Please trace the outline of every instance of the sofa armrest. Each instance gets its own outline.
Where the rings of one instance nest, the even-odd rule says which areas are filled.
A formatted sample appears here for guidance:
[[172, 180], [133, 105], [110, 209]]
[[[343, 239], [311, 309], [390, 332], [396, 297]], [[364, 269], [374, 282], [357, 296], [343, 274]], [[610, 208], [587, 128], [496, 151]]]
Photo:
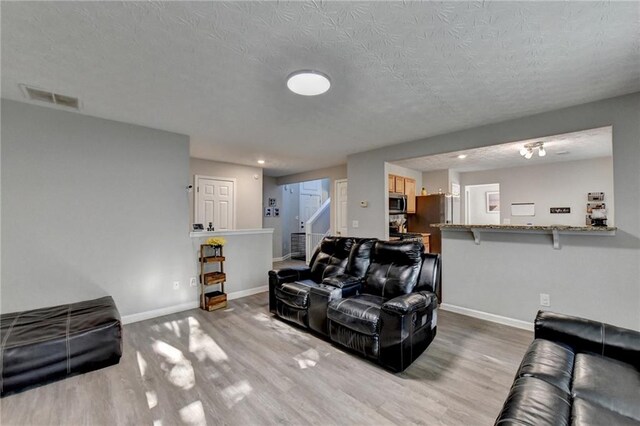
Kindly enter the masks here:
[[305, 266], [303, 267], [297, 267], [285, 268], [278, 270], [272, 270], [268, 272], [269, 292], [269, 310], [274, 313], [276, 312], [276, 299], [275, 292], [277, 287], [284, 283], [294, 282], [300, 280], [309, 279], [311, 275], [310, 268]]
[[269, 271], [269, 280], [275, 279], [278, 283], [282, 283], [293, 282], [299, 280], [309, 279], [311, 275], [310, 267], [304, 266], [302, 267], [295, 267], [285, 268], [277, 270], [273, 270]]
[[401, 315], [406, 315], [414, 312], [418, 310], [426, 308], [433, 304], [436, 299], [436, 295], [430, 292], [422, 291], [399, 296], [386, 302], [382, 306], [382, 310], [390, 314]]
[[338, 275], [331, 277], [325, 278], [322, 283], [322, 284], [338, 288], [343, 288], [350, 287], [358, 285], [362, 285], [363, 279], [350, 275], [344, 274], [340, 274], [342, 275]]
[[640, 367], [640, 332], [582, 318], [544, 311], [538, 311], [535, 322], [535, 338], [539, 338], [563, 343], [573, 348], [577, 352], [589, 352], [612, 358]]

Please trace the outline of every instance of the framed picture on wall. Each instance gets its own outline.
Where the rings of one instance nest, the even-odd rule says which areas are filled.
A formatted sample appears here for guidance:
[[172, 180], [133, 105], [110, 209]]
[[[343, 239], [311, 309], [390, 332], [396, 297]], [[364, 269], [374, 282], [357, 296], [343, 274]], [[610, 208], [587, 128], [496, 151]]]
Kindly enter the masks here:
[[486, 194], [486, 213], [500, 213], [500, 192], [487, 191]]

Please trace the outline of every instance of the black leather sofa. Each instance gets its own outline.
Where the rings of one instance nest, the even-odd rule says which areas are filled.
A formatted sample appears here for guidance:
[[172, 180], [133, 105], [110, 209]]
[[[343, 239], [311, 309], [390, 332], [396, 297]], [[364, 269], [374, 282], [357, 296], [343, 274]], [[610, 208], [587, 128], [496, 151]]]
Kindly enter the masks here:
[[495, 425], [640, 425], [640, 332], [580, 318], [548, 312], [539, 312], [535, 321], [535, 339], [527, 350], [503, 408], [496, 421]]
[[[325, 290], [333, 291], [333, 297], [346, 297], [356, 294], [360, 287], [360, 280], [364, 275], [369, 264], [370, 251], [375, 239], [362, 239], [346, 237], [325, 237], [312, 256], [309, 266], [297, 267], [269, 271], [269, 309], [279, 317], [315, 331], [327, 335], [326, 314], [326, 306], [329, 300], [324, 300], [317, 295], [323, 294]], [[311, 293], [312, 289], [321, 290], [314, 297]], [[334, 277], [344, 277], [338, 281], [334, 281]]]
[[269, 273], [270, 294], [269, 305], [271, 311], [281, 318], [310, 329], [349, 349], [357, 352], [395, 371], [403, 371], [425, 350], [436, 335], [437, 303], [435, 293], [439, 284], [440, 255], [424, 253], [422, 243], [411, 241], [386, 242], [368, 239], [329, 237], [322, 241], [308, 268], [289, 268]]
[[328, 306], [327, 312], [330, 340], [367, 357], [394, 371], [403, 371], [426, 349], [435, 336], [437, 328], [437, 299], [435, 294], [438, 284], [440, 258], [438, 254], [425, 253], [422, 243], [411, 241], [400, 241], [394, 242], [376, 241], [371, 252], [371, 262], [363, 280], [361, 289], [358, 295], [331, 301]]
[[122, 329], [119, 314], [111, 296], [98, 299], [27, 311], [4, 314], [0, 317], [1, 367], [0, 376], [0, 390], [2, 396], [21, 391], [56, 380], [97, 369], [118, 363], [122, 353]]

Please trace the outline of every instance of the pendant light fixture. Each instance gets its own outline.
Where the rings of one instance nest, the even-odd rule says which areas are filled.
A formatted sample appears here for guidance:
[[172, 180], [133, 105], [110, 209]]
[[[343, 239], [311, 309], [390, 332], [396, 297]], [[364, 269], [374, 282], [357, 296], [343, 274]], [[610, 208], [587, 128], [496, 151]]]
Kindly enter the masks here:
[[535, 150], [538, 150], [538, 157], [543, 157], [546, 155], [546, 151], [544, 148], [544, 142], [535, 142], [524, 145], [519, 152], [521, 156], [528, 160], [532, 158]]

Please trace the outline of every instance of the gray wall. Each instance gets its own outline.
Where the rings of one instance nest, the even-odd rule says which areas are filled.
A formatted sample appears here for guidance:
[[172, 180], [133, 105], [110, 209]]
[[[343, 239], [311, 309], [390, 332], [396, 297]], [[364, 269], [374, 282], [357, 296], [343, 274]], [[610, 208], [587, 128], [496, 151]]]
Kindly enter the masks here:
[[[586, 316], [624, 326], [640, 329], [640, 198], [640, 93], [628, 95], [447, 134], [348, 156], [349, 193], [358, 195], [348, 197], [349, 226], [353, 220], [359, 220], [359, 228], [349, 228], [350, 235], [380, 237], [385, 235], [384, 183], [385, 175], [384, 162], [541, 137], [612, 125], [616, 225], [619, 229], [614, 237], [590, 236], [563, 236], [562, 250], [552, 250], [549, 236], [492, 234], [480, 245], [475, 245], [468, 234], [448, 232], [443, 245], [443, 295], [445, 303], [532, 322], [538, 307], [538, 294], [541, 287], [551, 290], [551, 309]], [[363, 209], [358, 205], [361, 200], [369, 201], [369, 208]]]
[[[486, 192], [496, 192], [500, 191], [500, 184], [485, 184], [483, 185], [475, 185], [468, 188], [469, 192], [469, 224], [500, 224], [500, 212], [487, 212], [486, 205]], [[464, 219], [464, 208], [463, 206], [461, 215]], [[466, 187], [465, 189], [465, 198], [466, 196]]]
[[[188, 285], [189, 278], [194, 275], [191, 242], [187, 231], [188, 225], [189, 141], [187, 136], [10, 101], [2, 100], [2, 235], [1, 310], [5, 312], [55, 305], [108, 295], [113, 296], [121, 313], [127, 315], [197, 301], [196, 290]], [[174, 279], [183, 283], [180, 290], [172, 290]]]
[[273, 258], [279, 258], [283, 256], [283, 222], [284, 218], [283, 203], [283, 188], [277, 185], [275, 177], [263, 176], [263, 208], [269, 206], [269, 198], [273, 198], [276, 199], [277, 206], [280, 210], [280, 217], [262, 217], [262, 228], [274, 228], [272, 245], [273, 247]]
[[283, 217], [282, 222], [282, 239], [283, 243], [282, 248], [282, 255], [285, 256], [291, 253], [291, 233], [299, 232], [299, 203], [300, 193], [298, 184], [281, 185], [282, 190], [283, 208], [282, 213]]
[[[588, 192], [604, 192], [609, 225], [615, 226], [615, 200], [613, 184], [613, 159], [608, 157], [594, 159], [517, 167], [474, 172], [461, 173], [462, 185], [472, 185], [486, 183], [499, 183], [501, 200], [500, 223], [506, 218], [514, 225], [532, 223], [536, 225], [547, 225], [556, 224], [576, 226], [584, 226]], [[510, 204], [523, 202], [535, 202], [535, 217], [511, 216]], [[571, 214], [550, 214], [549, 207], [571, 207]], [[464, 218], [464, 190], [461, 202]]]
[[[236, 197], [236, 229], [258, 229], [262, 227], [262, 210], [263, 172], [261, 168], [194, 158], [190, 158], [190, 183], [193, 184], [195, 175], [200, 175], [216, 177], [234, 178], [237, 180]], [[194, 217], [194, 203], [193, 198], [195, 191], [189, 194], [189, 217], [190, 223], [193, 223]]]
[[441, 169], [443, 170], [438, 170], [423, 172], [422, 177], [422, 185], [426, 190], [428, 194], [436, 194], [440, 192], [445, 193], [450, 193], [450, 172], [445, 169]]

